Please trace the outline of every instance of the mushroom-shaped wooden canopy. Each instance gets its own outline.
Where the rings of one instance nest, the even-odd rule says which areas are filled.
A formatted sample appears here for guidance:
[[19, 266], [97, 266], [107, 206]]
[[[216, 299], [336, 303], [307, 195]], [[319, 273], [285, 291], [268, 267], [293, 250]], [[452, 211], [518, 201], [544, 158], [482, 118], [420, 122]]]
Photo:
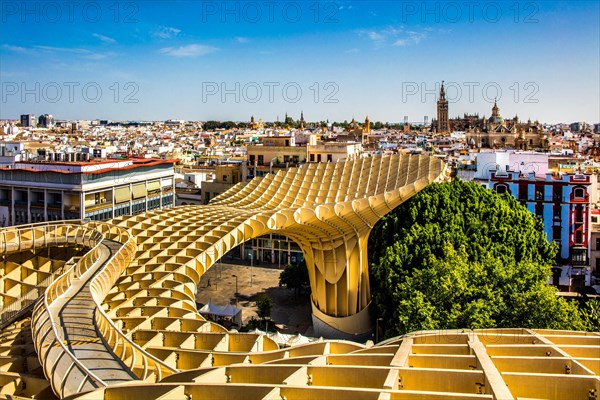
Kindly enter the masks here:
[[[445, 165], [440, 159], [425, 155], [380, 155], [349, 160], [344, 162], [308, 164], [238, 184], [213, 200], [209, 205], [181, 207], [181, 216], [190, 221], [185, 236], [173, 236], [172, 240], [182, 241], [184, 248], [194, 249], [194, 258], [186, 262], [203, 272], [233, 247], [259, 236], [271, 233], [285, 235], [299, 244], [304, 253], [309, 271], [312, 294], [313, 311], [316, 332], [327, 336], [364, 333], [370, 329], [368, 310], [370, 299], [367, 254], [367, 240], [372, 227], [383, 216], [432, 182], [447, 177]], [[162, 230], [152, 226], [147, 230], [137, 229], [135, 234], [146, 236], [170, 234], [168, 230]], [[144, 262], [154, 263], [167, 260], [161, 252], [156, 252]], [[140, 224], [127, 219], [120, 224], [137, 228]]]

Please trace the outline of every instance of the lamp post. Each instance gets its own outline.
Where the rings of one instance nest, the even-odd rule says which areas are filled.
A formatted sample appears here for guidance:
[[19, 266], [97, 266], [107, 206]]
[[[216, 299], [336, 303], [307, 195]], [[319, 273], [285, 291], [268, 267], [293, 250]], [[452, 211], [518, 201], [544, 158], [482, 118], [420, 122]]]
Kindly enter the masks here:
[[238, 287], [238, 279], [237, 275], [234, 274], [231, 276], [235, 278], [235, 291], [236, 301], [237, 299], [238, 294], [239, 296]]
[[278, 269], [281, 269], [281, 239], [278, 239]]
[[377, 318], [376, 321], [376, 334], [375, 343], [377, 344], [379, 341], [379, 322], [382, 321], [383, 323], [383, 319], [381, 318]]

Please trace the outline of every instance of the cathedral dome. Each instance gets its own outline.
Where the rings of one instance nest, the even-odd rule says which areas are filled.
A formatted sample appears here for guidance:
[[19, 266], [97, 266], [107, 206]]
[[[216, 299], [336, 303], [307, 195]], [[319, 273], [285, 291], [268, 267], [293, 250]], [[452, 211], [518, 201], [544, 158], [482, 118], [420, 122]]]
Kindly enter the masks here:
[[499, 108], [496, 101], [495, 100], [492, 110], [492, 115], [488, 121], [491, 123], [497, 124], [501, 124], [503, 122], [503, 118], [501, 117]]

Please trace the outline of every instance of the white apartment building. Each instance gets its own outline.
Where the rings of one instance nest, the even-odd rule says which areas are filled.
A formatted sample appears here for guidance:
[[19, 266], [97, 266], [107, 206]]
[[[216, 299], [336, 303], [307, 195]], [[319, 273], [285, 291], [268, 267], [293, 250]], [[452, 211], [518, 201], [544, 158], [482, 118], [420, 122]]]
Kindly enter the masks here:
[[105, 220], [124, 215], [133, 215], [156, 209], [173, 207], [175, 194], [173, 160], [147, 159], [125, 159], [81, 161], [70, 160], [63, 155], [60, 161], [51, 161], [17, 162], [10, 166], [0, 167], [0, 226], [8, 226], [47, 221], [70, 219], [80, 219]]

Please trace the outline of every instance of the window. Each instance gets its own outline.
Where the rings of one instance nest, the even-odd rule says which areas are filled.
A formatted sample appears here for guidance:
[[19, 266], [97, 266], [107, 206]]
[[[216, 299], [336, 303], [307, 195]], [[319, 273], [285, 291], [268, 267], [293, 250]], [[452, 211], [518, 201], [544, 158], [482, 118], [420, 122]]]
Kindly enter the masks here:
[[318, 154], [317, 157], [317, 162], [321, 162], [321, 154]]
[[314, 154], [310, 154], [310, 162], [314, 162], [315, 160]]
[[535, 215], [539, 218], [543, 218], [544, 207], [542, 203], [537, 203], [535, 206]]
[[575, 265], [585, 265], [587, 262], [586, 249], [573, 249], [572, 252], [572, 264]]
[[553, 189], [553, 200], [554, 202], [558, 202], [562, 201], [562, 187], [560, 186], [554, 186]]
[[575, 233], [575, 243], [577, 244], [581, 244], [583, 241], [583, 235], [581, 230], [577, 230]]
[[258, 155], [258, 165], [263, 165], [264, 163], [264, 156], [262, 155]]
[[595, 249], [596, 251], [600, 251], [600, 238], [596, 238], [595, 245]]
[[579, 199], [583, 199], [585, 196], [585, 190], [582, 188], [575, 188], [574, 191], [574, 197]]
[[596, 269], [595, 267], [596, 271], [600, 271], [600, 258], [596, 258], [596, 263], [595, 261]]
[[503, 194], [507, 192], [507, 186], [503, 184], [500, 184], [496, 186], [495, 189], [498, 194]]
[[576, 207], [575, 213], [575, 223], [583, 223], [583, 207], [580, 205]]
[[519, 200], [527, 200], [528, 198], [528, 185], [525, 183], [519, 183]]
[[249, 158], [250, 165], [254, 165], [255, 163], [255, 157], [256, 159], [255, 155], [250, 155]]
[[553, 226], [553, 240], [556, 241], [560, 240], [561, 238], [561, 227], [559, 226]]
[[543, 200], [544, 193], [544, 189], [543, 185], [535, 185], [535, 200]]
[[561, 217], [561, 207], [559, 206], [554, 206], [553, 209], [553, 217], [556, 219], [560, 219]]
[[332, 156], [333, 155], [329, 154], [327, 156], [327, 162], [332, 162]]

